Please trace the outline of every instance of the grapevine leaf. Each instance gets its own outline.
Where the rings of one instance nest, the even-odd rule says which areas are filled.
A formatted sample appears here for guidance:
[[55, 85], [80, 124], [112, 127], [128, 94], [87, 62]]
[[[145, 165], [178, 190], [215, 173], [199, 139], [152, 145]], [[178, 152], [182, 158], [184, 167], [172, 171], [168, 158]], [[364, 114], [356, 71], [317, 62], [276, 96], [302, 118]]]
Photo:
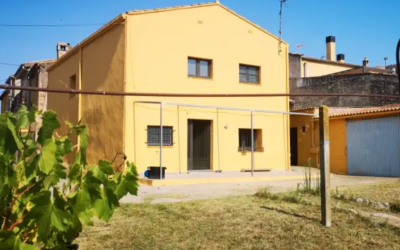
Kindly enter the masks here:
[[16, 115], [18, 118], [16, 125], [17, 129], [25, 128], [29, 126], [29, 123], [28, 114], [26, 106], [22, 106], [17, 112]]
[[73, 206], [75, 212], [79, 213], [84, 211], [87, 209], [91, 208], [91, 196], [88, 188], [87, 187], [83, 187], [85, 188], [80, 189], [77, 194], [75, 198], [76, 198], [76, 201], [74, 207]]
[[[98, 180], [102, 183], [106, 181], [108, 179], [105, 173], [101, 171], [99, 167], [97, 166], [90, 166], [89, 169], [88, 176], [87, 176], [88, 178], [93, 177]], [[95, 180], [92, 181], [96, 182]]]
[[68, 177], [69, 181], [73, 183], [79, 182], [81, 180], [82, 170], [81, 166], [78, 164], [74, 164], [69, 170]]
[[24, 243], [22, 243], [19, 249], [20, 250], [39, 250], [39, 249], [32, 245]]
[[17, 236], [14, 232], [10, 231], [2, 231], [4, 230], [0, 231], [0, 243], [1, 249], [8, 250], [20, 250], [20, 246], [21, 242], [17, 237]]
[[52, 138], [55, 129], [59, 128], [60, 124], [56, 113], [52, 111], [47, 111], [43, 113], [42, 118], [42, 126], [40, 129], [38, 133], [38, 142], [44, 145], [45, 141]]
[[35, 177], [36, 175], [37, 170], [38, 156], [34, 156], [31, 160], [28, 161], [24, 169], [25, 177], [27, 181], [28, 181]]
[[45, 179], [44, 182], [45, 188], [47, 189], [56, 184], [61, 180], [59, 179], [65, 179], [66, 177], [66, 171], [65, 173], [66, 168], [64, 167], [62, 163], [56, 163], [53, 169]]
[[114, 172], [113, 168], [112, 167], [110, 162], [108, 161], [103, 160], [99, 160], [98, 165], [101, 171], [108, 175], [112, 175]]
[[36, 122], [36, 113], [38, 109], [37, 106], [33, 105], [30, 109], [30, 110], [27, 116], [29, 121], [29, 123], [33, 123]]
[[10, 154], [15, 154], [16, 150], [22, 148], [22, 144], [19, 139], [17, 135], [17, 131], [14, 124], [16, 121], [14, 116], [10, 113], [5, 113], [4, 115], [0, 115], [0, 150], [4, 152], [6, 152]]
[[72, 152], [73, 150], [73, 146], [71, 140], [67, 137], [63, 137], [63, 138], [56, 140], [57, 147], [58, 149], [57, 153], [58, 153], [62, 156], [64, 156]]
[[94, 212], [98, 218], [105, 221], [109, 221], [109, 220], [112, 216], [113, 212], [118, 205], [119, 205], [115, 195], [113, 192], [108, 192], [104, 188], [101, 192], [101, 198], [97, 199], [93, 204]]
[[53, 167], [56, 162], [56, 158], [55, 153], [57, 149], [57, 147], [54, 141], [50, 138], [45, 141], [42, 147], [38, 164], [41, 171], [47, 174], [51, 171]]
[[57, 197], [56, 193], [58, 193], [57, 189], [55, 189], [55, 202], [52, 201], [51, 196], [51, 192], [47, 190], [39, 193], [40, 194], [31, 200], [34, 205], [29, 213], [34, 219], [37, 215], [37, 225], [39, 238], [46, 243], [50, 239], [49, 235], [52, 228], [65, 232], [68, 228], [68, 225], [71, 225], [72, 216], [67, 212], [62, 210], [62, 209], [58, 203], [57, 199], [62, 199]]
[[80, 221], [83, 225], [93, 226], [94, 225], [92, 220], [91, 218], [92, 214], [86, 211], [81, 213], [80, 213], [78, 217]]
[[131, 165], [128, 161], [127, 166], [127, 170], [126, 174], [122, 175], [120, 180], [119, 181], [117, 188], [115, 192], [117, 196], [119, 200], [120, 199], [128, 193], [128, 192], [133, 195], [137, 195], [138, 187], [138, 182], [137, 184], [138, 176], [136, 170], [136, 166], [132, 163]]

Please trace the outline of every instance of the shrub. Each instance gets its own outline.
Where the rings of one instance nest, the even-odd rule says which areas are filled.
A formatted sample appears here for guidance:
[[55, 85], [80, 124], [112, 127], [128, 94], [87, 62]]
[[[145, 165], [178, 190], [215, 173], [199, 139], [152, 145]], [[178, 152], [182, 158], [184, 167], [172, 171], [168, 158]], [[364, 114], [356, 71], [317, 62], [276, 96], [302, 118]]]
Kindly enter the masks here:
[[[113, 169], [111, 162], [104, 160], [99, 160], [97, 165], [88, 165], [86, 158], [86, 152], [88, 141], [88, 127], [83, 124], [73, 125], [67, 122], [70, 132], [66, 137], [57, 137], [53, 135], [55, 130], [61, 126], [56, 113], [52, 111], [40, 112], [34, 107], [29, 111], [23, 106], [16, 114], [8, 113], [0, 115], [0, 243], [1, 249], [25, 250], [38, 249], [78, 249], [72, 243], [82, 230], [83, 225], [93, 225], [92, 216], [107, 222], [112, 216], [114, 211], [119, 205], [119, 200], [128, 193], [136, 195], [138, 190], [136, 166], [128, 161], [123, 172]], [[41, 119], [42, 125], [35, 140], [31, 137], [30, 128], [35, 124], [37, 119]], [[75, 161], [70, 165], [64, 164], [64, 157], [70, 154], [74, 154]], [[74, 132], [79, 138], [79, 145], [73, 146], [69, 136]], [[64, 180], [62, 187], [58, 184]], [[75, 146], [77, 150], [73, 153]]]

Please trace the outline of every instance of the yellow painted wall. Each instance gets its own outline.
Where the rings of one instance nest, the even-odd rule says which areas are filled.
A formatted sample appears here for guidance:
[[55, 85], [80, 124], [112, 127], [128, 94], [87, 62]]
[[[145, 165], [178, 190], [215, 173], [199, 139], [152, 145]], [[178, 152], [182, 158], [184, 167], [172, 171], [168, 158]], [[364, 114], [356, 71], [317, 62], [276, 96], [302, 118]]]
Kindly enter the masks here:
[[[60, 136], [66, 135], [68, 131], [68, 127], [65, 125], [65, 121], [68, 121], [74, 124], [78, 124], [78, 116], [79, 100], [78, 96], [71, 96], [70, 94], [52, 93], [48, 93], [47, 110], [52, 110], [57, 112], [61, 125], [60, 129], [56, 131]], [[63, 61], [60, 65], [49, 72], [49, 80], [48, 84], [49, 88], [54, 89], [68, 89], [69, 85], [70, 77], [76, 75], [78, 80], [79, 70], [79, 53], [74, 53], [76, 54], [71, 55], [67, 60]], [[72, 139], [73, 144], [77, 144], [77, 139], [75, 135], [72, 135], [71, 139]], [[71, 156], [67, 161], [72, 161], [73, 159]]]
[[[278, 40], [246, 22], [219, 6], [211, 6], [162, 12], [152, 14], [128, 15], [128, 25], [126, 71], [126, 92], [194, 93], [288, 93], [288, 49], [286, 43], [282, 44], [282, 52], [278, 55]], [[218, 110], [212, 109], [186, 108], [182, 107], [178, 110], [177, 106], [166, 106], [164, 114], [164, 125], [173, 125], [175, 143], [173, 147], [164, 149], [164, 164], [170, 172], [187, 171], [187, 119], [208, 119], [213, 121], [213, 146], [212, 155], [213, 169], [230, 170], [249, 169], [251, 160], [249, 153], [243, 155], [239, 150], [238, 128], [250, 128], [250, 115], [233, 111]], [[288, 97], [258, 98], [180, 98], [126, 97], [125, 150], [129, 159], [134, 159], [140, 172], [149, 166], [159, 166], [158, 148], [149, 148], [146, 144], [146, 126], [159, 124], [159, 107], [155, 105], [133, 104], [138, 101], [158, 101], [246, 108], [252, 108], [288, 111]], [[254, 127], [262, 129], [264, 152], [255, 153], [255, 168], [265, 168], [284, 169], [289, 167], [288, 125], [289, 117], [285, 115], [265, 115], [257, 114], [254, 119]], [[197, 57], [213, 60], [213, 79], [187, 78], [187, 57]], [[261, 85], [239, 84], [239, 67], [239, 63], [261, 66]]]
[[[316, 132], [313, 123], [314, 123], [311, 116], [290, 115], [290, 128], [297, 128], [297, 140], [298, 156], [297, 161], [299, 166], [308, 166], [308, 159], [311, 158], [313, 167], [317, 166], [316, 154], [311, 154], [310, 150], [313, 146], [316, 147], [316, 145], [313, 141], [313, 136]], [[304, 134], [302, 128], [304, 126], [306, 127], [306, 131]], [[303, 113], [312, 113], [312, 111], [308, 112]]]
[[[95, 91], [109, 91], [124, 92], [124, 75], [125, 29], [123, 24], [119, 24], [103, 35], [82, 49], [82, 82], [81, 86], [82, 90]], [[100, 159], [112, 160], [116, 153], [123, 152], [123, 140], [124, 98], [120, 96], [112, 96], [82, 95], [81, 114], [83, 123], [88, 124], [90, 132], [88, 151], [88, 162], [95, 163]]]
[[[346, 144], [346, 123], [345, 119], [331, 119], [329, 124], [330, 128], [329, 127], [330, 135], [329, 133], [330, 139], [330, 166], [331, 172], [341, 174], [347, 174], [347, 167]], [[315, 138], [317, 146], [320, 145], [319, 138], [319, 134], [318, 132]], [[319, 133], [319, 125], [317, 120], [316, 122], [316, 128]]]
[[[120, 23], [88, 44], [75, 51], [59, 64], [49, 70], [49, 88], [69, 88], [70, 77], [76, 74], [76, 90], [80, 85], [82, 90], [95, 91], [124, 91], [124, 75], [125, 41], [124, 24]], [[87, 95], [70, 97], [70, 94], [63, 94], [49, 93], [48, 100], [48, 108], [56, 111], [62, 124], [62, 126], [58, 133], [65, 134], [68, 129], [64, 125], [64, 121], [69, 121], [76, 125], [80, 119], [89, 126], [88, 163], [96, 163], [100, 159], [112, 160], [117, 152], [123, 152], [123, 143], [124, 97]], [[76, 138], [72, 141], [76, 144]]]
[[329, 74], [336, 73], [341, 71], [348, 70], [354, 68], [354, 67], [342, 65], [338, 65], [326, 63], [311, 61], [306, 60], [302, 58], [301, 67], [301, 76], [306, 78], [304, 70], [304, 63], [308, 64], [307, 65], [308, 71], [308, 76], [306, 77], [315, 77]]

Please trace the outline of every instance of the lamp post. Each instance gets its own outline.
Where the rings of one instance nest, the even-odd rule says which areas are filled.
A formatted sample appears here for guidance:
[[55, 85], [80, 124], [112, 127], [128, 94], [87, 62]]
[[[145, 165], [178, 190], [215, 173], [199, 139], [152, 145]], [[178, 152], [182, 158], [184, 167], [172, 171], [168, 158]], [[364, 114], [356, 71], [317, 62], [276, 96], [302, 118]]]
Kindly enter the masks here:
[[385, 70], [386, 68], [386, 64], [387, 66], [386, 62], [388, 59], [388, 57], [384, 57], [385, 65]]

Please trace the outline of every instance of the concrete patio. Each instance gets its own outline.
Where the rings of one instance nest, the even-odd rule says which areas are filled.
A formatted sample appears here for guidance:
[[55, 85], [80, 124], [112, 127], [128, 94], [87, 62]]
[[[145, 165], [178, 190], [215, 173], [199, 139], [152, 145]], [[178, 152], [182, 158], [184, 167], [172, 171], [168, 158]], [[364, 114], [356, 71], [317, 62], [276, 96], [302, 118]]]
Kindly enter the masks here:
[[[247, 182], [270, 181], [295, 180], [300, 180], [304, 178], [306, 167], [291, 167], [291, 170], [275, 170], [260, 172], [254, 172], [254, 176], [251, 176], [251, 172], [225, 171], [220, 173], [209, 171], [194, 171], [182, 173], [166, 173], [165, 179], [160, 180], [158, 179], [150, 179], [140, 176], [139, 183], [144, 185], [153, 186], [160, 186], [181, 185], [196, 184], [219, 183], [230, 183]], [[312, 178], [316, 178], [319, 173], [319, 169], [311, 168]]]

